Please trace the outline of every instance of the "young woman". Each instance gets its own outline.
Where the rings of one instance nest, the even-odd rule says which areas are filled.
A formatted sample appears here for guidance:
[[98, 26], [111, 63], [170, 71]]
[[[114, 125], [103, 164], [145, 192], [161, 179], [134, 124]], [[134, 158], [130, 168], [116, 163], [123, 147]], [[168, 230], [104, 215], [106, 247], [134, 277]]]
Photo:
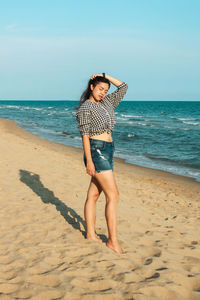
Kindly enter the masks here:
[[[123, 98], [128, 88], [127, 84], [109, 75], [103, 73], [101, 74], [93, 74], [89, 80], [87, 88], [83, 93], [80, 99], [80, 105], [76, 117], [78, 124], [78, 128], [82, 136], [82, 140], [84, 152], [84, 161], [86, 168], [86, 172], [91, 176], [91, 180], [87, 194], [84, 211], [87, 229], [87, 239], [101, 242], [101, 239], [97, 237], [95, 232], [96, 210], [96, 202], [103, 189], [106, 199], [105, 213], [108, 229], [108, 240], [106, 244], [109, 248], [118, 253], [123, 253], [117, 238], [117, 204], [119, 194], [113, 172], [113, 164], [114, 142], [112, 138], [112, 133], [116, 119], [114, 110]], [[110, 87], [110, 82], [118, 88], [113, 93], [107, 94]]]

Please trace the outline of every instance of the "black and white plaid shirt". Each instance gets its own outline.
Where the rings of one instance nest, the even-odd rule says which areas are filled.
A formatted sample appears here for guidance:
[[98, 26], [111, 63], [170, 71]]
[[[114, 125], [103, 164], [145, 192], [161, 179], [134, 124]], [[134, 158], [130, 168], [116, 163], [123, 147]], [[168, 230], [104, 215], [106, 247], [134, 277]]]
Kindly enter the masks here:
[[116, 118], [114, 110], [123, 98], [127, 90], [128, 86], [124, 81], [122, 84], [118, 86], [116, 90], [112, 93], [105, 96], [98, 104], [88, 99], [80, 106], [76, 114], [76, 118], [78, 123], [78, 128], [81, 135], [87, 135], [91, 136], [98, 135], [104, 132], [112, 133], [114, 126], [116, 122]]

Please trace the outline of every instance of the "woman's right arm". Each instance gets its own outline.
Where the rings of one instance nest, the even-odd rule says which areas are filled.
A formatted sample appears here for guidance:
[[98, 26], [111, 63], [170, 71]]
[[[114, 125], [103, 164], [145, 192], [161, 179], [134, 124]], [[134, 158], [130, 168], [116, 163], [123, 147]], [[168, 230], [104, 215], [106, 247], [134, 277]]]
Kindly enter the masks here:
[[81, 134], [82, 138], [82, 140], [83, 148], [87, 163], [86, 170], [86, 171], [90, 176], [94, 176], [95, 174], [95, 168], [92, 160], [91, 153], [89, 137], [90, 129], [91, 116], [90, 111], [88, 106], [83, 104], [78, 111], [76, 115], [76, 116], [78, 123], [78, 128]]
[[82, 138], [83, 147], [87, 163], [86, 170], [86, 171], [90, 176], [94, 176], [95, 174], [95, 168], [94, 164], [92, 160], [91, 153], [89, 138], [89, 135], [83, 135]]

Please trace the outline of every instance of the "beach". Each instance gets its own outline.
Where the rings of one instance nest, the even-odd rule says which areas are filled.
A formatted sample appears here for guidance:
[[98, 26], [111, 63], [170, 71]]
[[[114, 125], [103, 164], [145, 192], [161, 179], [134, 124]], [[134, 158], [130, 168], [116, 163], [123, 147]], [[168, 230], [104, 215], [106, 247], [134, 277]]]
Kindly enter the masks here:
[[119, 191], [118, 220], [118, 235], [124, 254], [120, 255], [113, 252], [106, 247], [107, 229], [104, 215], [105, 203], [105, 198], [102, 192], [97, 204], [97, 219], [96, 230], [103, 243], [89, 241], [85, 239], [85, 226], [83, 209], [90, 178], [86, 173], [82, 157], [83, 153], [82, 149], [64, 145], [44, 139], [19, 127], [13, 120], [0, 119], [0, 132], [1, 136], [0, 151], [0, 202], [1, 212], [0, 275], [0, 299], [33, 299], [37, 300], [60, 299], [103, 299], [166, 300], [200, 300], [200, 183], [191, 178], [175, 175], [162, 171], [131, 165], [118, 158], [114, 158], [114, 172]]

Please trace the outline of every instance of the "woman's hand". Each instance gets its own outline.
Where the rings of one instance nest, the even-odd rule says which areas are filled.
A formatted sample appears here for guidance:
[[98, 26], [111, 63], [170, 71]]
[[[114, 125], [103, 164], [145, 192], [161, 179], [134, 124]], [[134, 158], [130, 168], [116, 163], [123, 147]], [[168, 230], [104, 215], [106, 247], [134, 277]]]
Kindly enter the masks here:
[[93, 74], [91, 77], [91, 79], [93, 79], [98, 76], [104, 77], [103, 76], [103, 74]]
[[87, 174], [89, 174], [91, 176], [95, 176], [95, 167], [93, 162], [91, 161], [92, 162], [88, 162], [87, 165], [86, 170]]
[[[122, 81], [121, 81], [107, 74], [105, 74], [105, 78], [109, 80], [112, 84], [118, 87], [119, 86], [124, 82]], [[91, 79], [93, 79], [97, 76], [99, 76], [103, 77], [103, 76], [102, 72], [101, 74], [93, 74], [91, 77]]]

